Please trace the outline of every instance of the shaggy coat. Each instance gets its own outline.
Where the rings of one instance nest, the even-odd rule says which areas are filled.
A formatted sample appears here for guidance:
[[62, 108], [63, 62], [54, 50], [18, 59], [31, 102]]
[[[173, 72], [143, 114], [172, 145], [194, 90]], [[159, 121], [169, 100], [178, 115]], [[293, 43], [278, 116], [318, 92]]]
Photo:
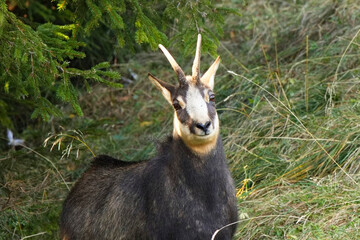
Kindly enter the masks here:
[[[226, 225], [237, 222], [237, 214], [234, 184], [227, 165], [219, 132], [219, 120], [216, 112], [215, 97], [213, 91], [215, 74], [220, 62], [219, 56], [204, 75], [200, 77], [200, 60], [201, 37], [199, 33], [195, 57], [191, 76], [187, 76], [164, 46], [158, 45], [177, 74], [179, 82], [177, 87], [158, 79], [149, 73], [149, 78], [154, 85], [161, 90], [164, 97], [174, 108], [174, 122], [173, 137], [169, 137], [159, 148], [157, 157], [151, 160], [135, 163], [126, 162], [106, 156], [98, 156], [89, 168], [74, 186], [64, 203], [60, 224], [61, 238], [65, 240], [93, 240], [97, 239], [114, 240], [145, 240], [149, 239], [164, 240], [210, 240], [215, 231]], [[225, 228], [216, 235], [216, 239], [227, 240], [231, 239], [236, 229], [236, 224]]]
[[[62, 239], [78, 240], [93, 239], [162, 239], [166, 240], [173, 239], [211, 239], [212, 234], [218, 229], [227, 224], [237, 221], [236, 201], [233, 182], [228, 169], [223, 150], [220, 137], [217, 141], [217, 147], [210, 152], [206, 157], [200, 157], [192, 153], [181, 139], [170, 138], [160, 146], [158, 156], [151, 160], [137, 163], [130, 163], [114, 159], [107, 156], [99, 156], [94, 160], [92, 165], [74, 186], [64, 204], [60, 225]], [[216, 239], [231, 239], [235, 231], [235, 225], [218, 232]]]

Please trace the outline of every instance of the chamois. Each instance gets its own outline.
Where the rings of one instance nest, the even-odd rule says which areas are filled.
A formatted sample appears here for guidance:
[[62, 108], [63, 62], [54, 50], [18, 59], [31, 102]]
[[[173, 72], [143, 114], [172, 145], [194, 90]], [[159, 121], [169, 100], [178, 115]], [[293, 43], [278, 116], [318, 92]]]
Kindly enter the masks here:
[[[149, 73], [148, 77], [155, 86], [160, 89], [164, 97], [174, 107], [174, 123], [173, 134], [160, 145], [157, 156], [151, 160], [134, 163], [125, 162], [106, 156], [96, 156], [91, 166], [75, 184], [64, 203], [60, 223], [61, 240], [118, 239], [162, 239], [167, 240], [176, 239], [180, 240], [203, 239], [210, 240], [216, 230], [226, 225], [237, 221], [237, 212], [234, 183], [229, 172], [219, 132], [219, 121], [215, 106], [215, 97], [213, 91], [215, 74], [220, 62], [219, 56], [203, 76], [200, 76], [200, 59], [201, 37], [199, 33], [192, 71], [192, 76], [186, 76], [175, 60], [163, 45], [159, 45], [177, 75], [179, 85], [175, 86], [160, 80]], [[222, 230], [216, 235], [216, 239], [231, 239], [237, 226], [233, 225]]]

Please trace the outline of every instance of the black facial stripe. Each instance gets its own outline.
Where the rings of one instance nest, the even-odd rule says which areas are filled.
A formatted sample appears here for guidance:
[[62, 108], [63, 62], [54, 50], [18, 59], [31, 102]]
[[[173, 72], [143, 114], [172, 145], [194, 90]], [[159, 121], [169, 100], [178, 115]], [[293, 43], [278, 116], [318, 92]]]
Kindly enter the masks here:
[[[196, 125], [197, 123], [192, 120], [187, 112], [185, 106], [185, 109], [181, 109], [176, 111], [176, 115], [180, 123], [189, 126], [189, 129], [192, 134], [195, 134]], [[181, 96], [183, 101], [184, 101], [185, 105], [187, 104], [187, 97], [186, 99], [187, 92], [189, 87], [186, 85], [187, 86], [182, 86], [176, 89], [176, 91], [173, 97], [173, 101], [177, 99], [178, 96]], [[215, 103], [210, 101], [206, 103], [208, 116], [211, 122], [214, 123], [216, 112]], [[205, 92], [206, 88], [201, 84], [197, 84], [196, 87], [198, 88], [202, 98], [205, 98]]]
[[216, 112], [215, 103], [210, 101], [211, 102], [207, 103], [208, 115], [212, 123], [213, 123], [216, 115]]
[[199, 91], [202, 97], [205, 98], [205, 92], [204, 94], [205, 90], [204, 92], [205, 88], [203, 87], [199, 87]]
[[[214, 123], [214, 121], [216, 114], [216, 110], [215, 103], [211, 101], [207, 102], [206, 101], [207, 105], [208, 115], [212, 123]], [[202, 97], [205, 98], [205, 87], [202, 87], [200, 90]], [[212, 95], [213, 93], [213, 92], [209, 90], [208, 93], [209, 98], [211, 93]]]
[[182, 109], [177, 111], [176, 110], [177, 117], [179, 121], [183, 124], [188, 124], [193, 120], [191, 120], [189, 115], [186, 110], [187, 109]]
[[[189, 124], [191, 120], [190, 117], [187, 112], [186, 109], [181, 109], [177, 111], [176, 110], [176, 115], [181, 124]], [[186, 94], [188, 90], [188, 85], [183, 85], [178, 88], [177, 88], [175, 93], [173, 97], [173, 102], [179, 96], [181, 96], [186, 106]]]
[[186, 105], [186, 94], [188, 90], [188, 85], [187, 85], [185, 86], [184, 86], [177, 88], [172, 100], [174, 101], [178, 96], [181, 96], [183, 100], [185, 103]]
[[196, 134], [195, 130], [196, 126], [196, 123], [192, 121], [189, 128], [191, 133], [194, 134]]

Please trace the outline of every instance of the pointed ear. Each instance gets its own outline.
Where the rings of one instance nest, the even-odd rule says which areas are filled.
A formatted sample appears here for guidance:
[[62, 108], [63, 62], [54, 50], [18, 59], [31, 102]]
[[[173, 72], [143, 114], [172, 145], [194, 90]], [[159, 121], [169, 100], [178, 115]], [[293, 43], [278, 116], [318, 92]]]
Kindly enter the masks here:
[[148, 77], [153, 84], [160, 90], [161, 90], [162, 94], [167, 101], [172, 105], [172, 94], [174, 93], [175, 89], [176, 88], [172, 85], [162, 81], [154, 76], [150, 73], [148, 73]]
[[210, 66], [206, 73], [201, 77], [201, 82], [205, 85], [209, 87], [213, 90], [214, 86], [214, 80], [216, 72], [220, 63], [220, 56], [218, 56], [214, 63]]

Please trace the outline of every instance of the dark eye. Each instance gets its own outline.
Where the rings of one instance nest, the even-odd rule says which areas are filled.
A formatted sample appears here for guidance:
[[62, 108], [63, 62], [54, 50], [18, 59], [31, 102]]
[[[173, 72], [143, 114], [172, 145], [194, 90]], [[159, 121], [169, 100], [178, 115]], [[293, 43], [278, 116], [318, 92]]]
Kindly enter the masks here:
[[179, 110], [182, 109], [181, 106], [178, 101], [174, 101], [173, 104], [173, 106], [175, 110]]
[[209, 94], [209, 99], [211, 102], [215, 102], [215, 95], [212, 93]]

